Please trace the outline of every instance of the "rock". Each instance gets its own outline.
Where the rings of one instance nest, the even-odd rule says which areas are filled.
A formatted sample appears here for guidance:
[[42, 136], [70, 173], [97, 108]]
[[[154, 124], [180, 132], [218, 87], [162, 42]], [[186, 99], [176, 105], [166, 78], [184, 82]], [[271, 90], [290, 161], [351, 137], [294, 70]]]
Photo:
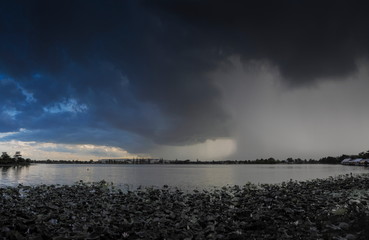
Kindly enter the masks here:
[[[207, 237], [215, 239], [323, 239], [327, 236], [332, 239], [342, 239], [343, 233], [352, 233], [351, 227], [362, 228], [365, 224], [362, 219], [368, 219], [369, 211], [360, 208], [365, 206], [360, 203], [349, 201], [350, 197], [355, 189], [368, 189], [369, 177], [353, 178], [348, 179], [343, 177], [298, 182], [287, 182], [283, 184], [237, 187], [228, 186], [201, 191], [197, 190], [192, 192], [166, 186], [162, 188], [143, 188], [124, 192], [116, 190], [107, 182], [86, 184], [82, 182], [70, 186], [42, 185], [30, 187], [20, 186], [16, 188], [0, 188], [0, 236], [6, 236], [10, 239], [50, 239], [167, 239], [203, 239]], [[356, 239], [360, 237], [352, 234], [346, 234], [345, 239]], [[20, 192], [26, 197], [19, 197]]]
[[348, 224], [345, 222], [340, 222], [338, 226], [342, 229], [345, 230], [347, 230], [349, 228], [349, 224]]
[[355, 240], [356, 238], [356, 236], [352, 234], [348, 234], [344, 237], [348, 240]]
[[333, 212], [334, 215], [342, 215], [346, 214], [347, 210], [346, 208], [340, 207], [342, 208], [335, 209]]

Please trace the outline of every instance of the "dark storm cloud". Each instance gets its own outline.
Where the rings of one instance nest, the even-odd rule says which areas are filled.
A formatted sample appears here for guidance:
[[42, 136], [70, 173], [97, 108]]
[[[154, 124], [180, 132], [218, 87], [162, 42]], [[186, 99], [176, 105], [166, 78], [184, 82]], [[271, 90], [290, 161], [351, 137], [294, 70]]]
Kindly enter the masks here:
[[309, 84], [317, 78], [344, 76], [349, 74], [356, 70], [355, 60], [361, 57], [367, 57], [369, 48], [368, 44], [369, 36], [368, 26], [369, 18], [364, 8], [365, 4], [361, 1], [268, 1], [225, 1], [221, 0], [207, 1], [189, 0], [191, 1], [159, 1], [156, 9], [164, 9], [185, 22], [196, 26], [207, 33], [206, 42], [218, 47], [226, 54], [240, 54], [244, 60], [257, 59], [267, 59], [278, 66], [283, 76], [293, 85]]
[[207, 75], [230, 56], [237, 54], [246, 62], [250, 60], [267, 60], [276, 65], [289, 84], [299, 86], [313, 83], [317, 78], [349, 75], [354, 71], [356, 58], [367, 57], [369, 38], [367, 28], [369, 21], [364, 9], [359, 2], [345, 1], [248, 1], [191, 1], [2, 1], [0, 8], [0, 71], [3, 81], [11, 80], [14, 86], [1, 90], [2, 115], [0, 115], [1, 131], [13, 131], [18, 128], [26, 128], [34, 133], [22, 132], [18, 138], [62, 142], [89, 143], [109, 140], [106, 133], [111, 132], [112, 145], [124, 147], [129, 150], [140, 151], [135, 143], [129, 144], [128, 137], [142, 140], [144, 149], [153, 142], [162, 144], [181, 145], [229, 136], [230, 119], [222, 105], [221, 92]]
[[[216, 65], [202, 57], [196, 46], [192, 51], [188, 51], [188, 44], [195, 45], [197, 41], [191, 37], [181, 37], [183, 29], [176, 23], [164, 21], [137, 2], [123, 1], [43, 1], [3, 2], [1, 26], [1, 65], [0, 70], [6, 77], [14, 80], [34, 97], [34, 102], [24, 104], [20, 102], [16, 109], [22, 110], [13, 117], [18, 126], [33, 130], [33, 134], [23, 131], [18, 137], [27, 140], [27, 136], [37, 135], [39, 140], [46, 140], [62, 142], [93, 141], [89, 134], [96, 133], [82, 129], [100, 128], [100, 121], [111, 132], [127, 131], [144, 137], [155, 142], [169, 144], [180, 144], [196, 142], [227, 135], [226, 125], [227, 117], [219, 103], [220, 93], [204, 75], [205, 71], [211, 69]], [[131, 148], [130, 144], [124, 143], [112, 133], [116, 145]], [[73, 111], [80, 105], [85, 106], [85, 111]], [[62, 126], [64, 134], [60, 135], [58, 126]], [[142, 145], [147, 148], [147, 142]], [[100, 136], [103, 142], [105, 137]], [[72, 102], [75, 106], [69, 106]]]

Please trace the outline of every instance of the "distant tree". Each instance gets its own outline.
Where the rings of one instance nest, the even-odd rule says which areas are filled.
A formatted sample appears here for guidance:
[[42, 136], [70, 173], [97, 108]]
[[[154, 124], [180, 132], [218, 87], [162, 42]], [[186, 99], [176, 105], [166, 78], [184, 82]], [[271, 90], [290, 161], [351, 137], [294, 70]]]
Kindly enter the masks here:
[[335, 157], [328, 156], [330, 157], [326, 157], [319, 160], [320, 163], [329, 164], [336, 164], [340, 163], [340, 162], [339, 158]]
[[345, 159], [350, 158], [350, 156], [348, 155], [342, 154], [344, 155], [342, 155], [339, 157], [338, 158], [340, 162]]
[[269, 157], [271, 158], [268, 158], [267, 163], [270, 164], [275, 164], [276, 162], [276, 161], [273, 157]]
[[2, 163], [7, 164], [11, 163], [15, 160], [11, 158], [7, 153], [8, 152], [3, 152], [1, 156], [1, 161]]
[[365, 152], [363, 156], [363, 158], [368, 159], [369, 159], [369, 150]]
[[20, 163], [26, 163], [26, 159], [25, 159], [21, 157], [17, 157], [17, 162]]
[[301, 164], [303, 161], [299, 158], [298, 158], [293, 161], [297, 164]]

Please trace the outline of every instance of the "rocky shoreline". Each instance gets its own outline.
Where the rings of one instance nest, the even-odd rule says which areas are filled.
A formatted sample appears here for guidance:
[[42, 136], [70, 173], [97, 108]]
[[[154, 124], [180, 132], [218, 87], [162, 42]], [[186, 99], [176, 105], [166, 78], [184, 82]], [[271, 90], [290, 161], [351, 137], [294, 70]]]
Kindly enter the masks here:
[[153, 239], [323, 239], [369, 239], [369, 231], [366, 227], [369, 223], [369, 174], [360, 176], [344, 176], [300, 182], [291, 181], [277, 184], [230, 186], [208, 190], [195, 190], [190, 192], [166, 186], [159, 188], [146, 188], [129, 191], [124, 191], [104, 182], [88, 184], [82, 182], [69, 186], [49, 185], [8, 187], [0, 188], [0, 239]]

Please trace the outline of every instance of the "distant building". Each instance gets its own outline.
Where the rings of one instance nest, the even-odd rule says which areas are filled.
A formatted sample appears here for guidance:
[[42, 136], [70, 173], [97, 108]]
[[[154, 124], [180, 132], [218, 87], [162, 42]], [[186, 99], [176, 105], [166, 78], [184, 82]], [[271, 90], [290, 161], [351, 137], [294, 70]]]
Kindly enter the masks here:
[[140, 158], [133, 158], [131, 159], [123, 158], [121, 159], [100, 159], [97, 161], [98, 163], [115, 164], [157, 164], [165, 162], [161, 159]]
[[347, 158], [343, 160], [342, 159], [341, 164], [345, 165], [349, 165], [351, 160], [353, 160], [351, 158]]
[[363, 165], [368, 166], [369, 164], [369, 159], [363, 159], [360, 161], [360, 165]]
[[360, 158], [354, 159], [348, 158], [343, 160], [342, 159], [341, 164], [346, 165], [365, 165], [365, 166], [369, 165], [369, 159], [364, 159]]
[[360, 165], [360, 163], [362, 160], [362, 158], [357, 158], [359, 159], [355, 159], [351, 161], [350, 160], [350, 165]]
[[132, 163], [132, 159], [100, 159], [96, 162], [101, 163], [125, 163], [127, 164]]

